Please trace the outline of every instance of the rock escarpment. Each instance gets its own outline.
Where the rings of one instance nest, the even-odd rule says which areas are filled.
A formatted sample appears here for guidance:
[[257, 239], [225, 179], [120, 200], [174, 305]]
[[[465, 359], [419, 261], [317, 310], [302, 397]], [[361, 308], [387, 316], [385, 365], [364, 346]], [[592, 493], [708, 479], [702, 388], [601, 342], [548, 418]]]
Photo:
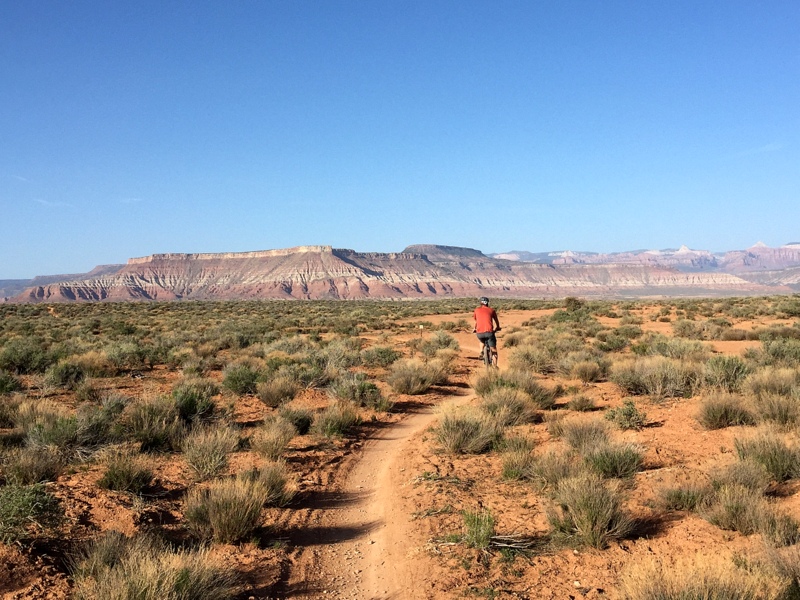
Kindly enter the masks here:
[[539, 264], [493, 258], [473, 249], [431, 245], [409, 246], [401, 253], [364, 253], [327, 246], [305, 246], [296, 248], [239, 253], [193, 254], [160, 254], [130, 259], [126, 265], [104, 267], [84, 276], [63, 281], [32, 286], [12, 300], [22, 302], [46, 302], [205, 299], [386, 299], [488, 295], [507, 297], [539, 297], [572, 295], [595, 296], [688, 295], [770, 293], [771, 288], [725, 273], [689, 272], [659, 265], [635, 263], [593, 264]]

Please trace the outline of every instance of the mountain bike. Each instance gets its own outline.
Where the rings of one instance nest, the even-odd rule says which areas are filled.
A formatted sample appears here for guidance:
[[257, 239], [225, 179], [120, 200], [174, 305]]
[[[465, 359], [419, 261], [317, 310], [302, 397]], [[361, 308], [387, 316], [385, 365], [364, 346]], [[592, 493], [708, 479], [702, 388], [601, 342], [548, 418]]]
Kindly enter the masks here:
[[[486, 340], [481, 340], [482, 344], [481, 353], [481, 358], [487, 368], [492, 367], [498, 368], [497, 361], [498, 357], [497, 353], [493, 353], [489, 344], [489, 339], [484, 339]], [[499, 327], [493, 333], [500, 331]]]

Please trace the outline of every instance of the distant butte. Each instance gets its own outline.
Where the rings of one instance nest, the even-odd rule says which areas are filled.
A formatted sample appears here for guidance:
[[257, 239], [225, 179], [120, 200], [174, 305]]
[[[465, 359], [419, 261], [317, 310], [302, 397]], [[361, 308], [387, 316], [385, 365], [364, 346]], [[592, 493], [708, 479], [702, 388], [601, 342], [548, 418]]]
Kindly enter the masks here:
[[517, 251], [488, 256], [476, 249], [430, 244], [412, 245], [398, 253], [359, 252], [322, 245], [235, 253], [169, 253], [129, 259], [125, 265], [103, 265], [84, 275], [38, 277], [31, 281], [5, 281], [6, 302], [67, 302], [248, 299], [392, 299], [456, 297], [486, 295], [498, 297], [562, 297], [568, 295], [593, 297], [691, 296], [789, 293], [800, 290], [800, 245], [793, 243], [774, 249], [760, 243], [746, 250], [716, 254], [683, 246], [676, 250], [646, 250], [606, 254], [573, 251], [540, 253]]

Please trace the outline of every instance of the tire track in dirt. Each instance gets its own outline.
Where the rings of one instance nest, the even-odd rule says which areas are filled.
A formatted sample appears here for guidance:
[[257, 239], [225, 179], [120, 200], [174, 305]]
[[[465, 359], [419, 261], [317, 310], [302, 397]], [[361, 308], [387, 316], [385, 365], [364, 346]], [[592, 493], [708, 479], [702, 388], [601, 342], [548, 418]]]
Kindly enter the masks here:
[[470, 394], [453, 397], [438, 405], [420, 408], [397, 423], [378, 432], [366, 442], [339, 491], [330, 493], [326, 499], [319, 499], [315, 507], [317, 525], [310, 525], [295, 542], [302, 548], [280, 598], [330, 598], [340, 600], [414, 599], [425, 597], [416, 594], [414, 583], [425, 579], [426, 562], [422, 546], [426, 540], [417, 538], [418, 533], [410, 517], [402, 489], [411, 485], [414, 473], [405, 472], [403, 457], [410, 448], [419, 443], [426, 430], [439, 416], [443, 408], [464, 404], [475, 396]]

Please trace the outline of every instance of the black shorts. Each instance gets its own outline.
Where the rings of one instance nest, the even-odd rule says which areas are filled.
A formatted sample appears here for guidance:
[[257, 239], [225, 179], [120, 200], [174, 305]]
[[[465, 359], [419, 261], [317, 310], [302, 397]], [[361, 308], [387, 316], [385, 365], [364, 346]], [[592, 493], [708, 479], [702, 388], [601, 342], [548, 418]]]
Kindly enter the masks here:
[[496, 336], [494, 332], [485, 332], [483, 333], [478, 333], [476, 334], [479, 340], [483, 343], [487, 343], [490, 348], [496, 348], [497, 344]]

